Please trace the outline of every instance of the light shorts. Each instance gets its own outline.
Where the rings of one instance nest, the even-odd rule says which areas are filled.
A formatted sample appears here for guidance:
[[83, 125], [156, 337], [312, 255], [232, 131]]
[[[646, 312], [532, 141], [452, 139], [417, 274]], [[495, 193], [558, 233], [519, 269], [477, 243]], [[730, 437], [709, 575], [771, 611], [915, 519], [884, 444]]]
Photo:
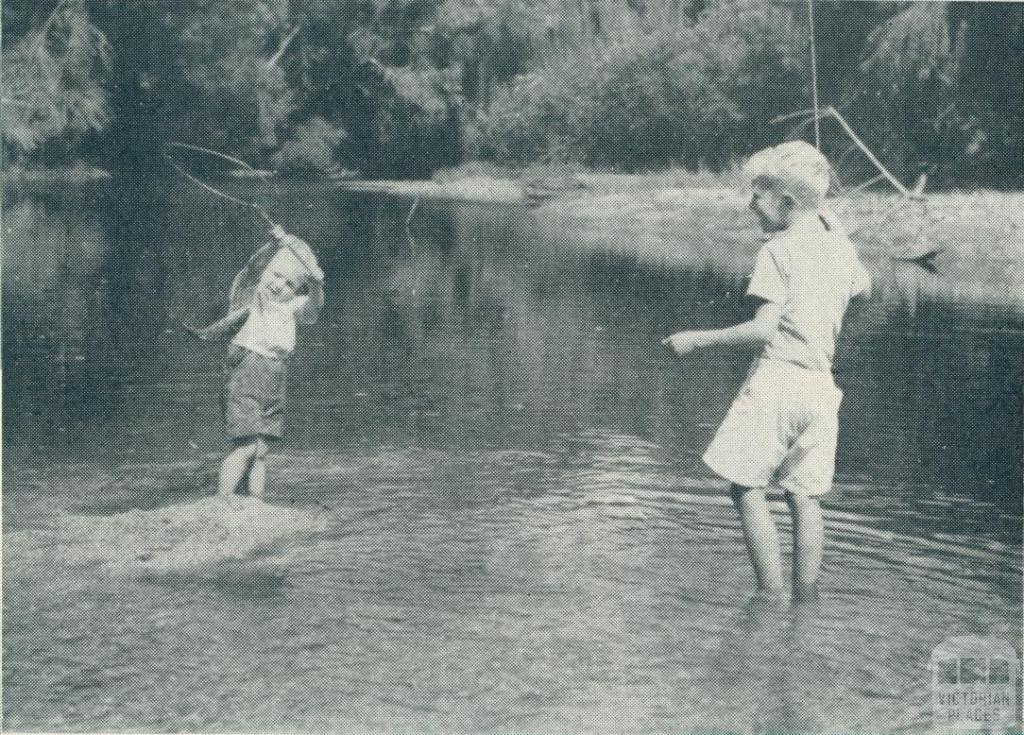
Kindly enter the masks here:
[[838, 425], [838, 411], [843, 393], [835, 384], [830, 373], [807, 370], [783, 361], [760, 359], [753, 366], [717, 433], [704, 454], [703, 460], [713, 471], [734, 484], [755, 488], [775, 485], [785, 491], [804, 496], [820, 496], [831, 490], [834, 472]]

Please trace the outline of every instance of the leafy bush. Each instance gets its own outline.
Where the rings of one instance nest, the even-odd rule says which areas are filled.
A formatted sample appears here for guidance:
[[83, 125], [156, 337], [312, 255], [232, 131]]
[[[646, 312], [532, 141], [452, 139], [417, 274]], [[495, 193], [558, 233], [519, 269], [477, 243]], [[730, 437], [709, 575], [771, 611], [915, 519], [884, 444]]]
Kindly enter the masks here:
[[40, 29], [26, 35], [12, 48], [3, 50], [4, 98], [0, 111], [0, 125], [5, 151], [15, 159], [35, 154], [47, 144], [72, 148], [85, 135], [101, 131], [111, 119], [103, 76], [109, 71], [111, 54], [106, 37], [92, 24], [82, 2], [60, 3]]
[[704, 11], [694, 24], [616, 43], [582, 49], [519, 79], [499, 92], [478, 120], [473, 136], [475, 154], [512, 165], [533, 161], [577, 161], [590, 165], [631, 170], [661, 167], [677, 162], [691, 168], [706, 164], [716, 168], [768, 139], [767, 121], [774, 115], [791, 111], [808, 97], [805, 64], [806, 39], [800, 35], [789, 12], [752, 0], [732, 0]]
[[291, 130], [290, 135], [274, 155], [272, 160], [276, 168], [288, 173], [314, 173], [325, 174], [333, 173], [337, 167], [335, 152], [338, 146], [347, 136], [345, 130], [332, 124], [321, 117], [314, 117], [307, 121], [296, 125]]
[[962, 10], [943, 3], [913, 3], [877, 27], [868, 37], [861, 61], [861, 79], [849, 103], [855, 112], [870, 114], [873, 125], [864, 136], [887, 155], [895, 172], [909, 178], [926, 171], [941, 185], [986, 181], [1003, 185], [1024, 183], [1019, 163], [1024, 152], [1024, 123], [1021, 96], [1006, 89], [1007, 80], [1019, 86], [1024, 68], [1024, 13], [1019, 5], [1002, 3], [972, 4]]

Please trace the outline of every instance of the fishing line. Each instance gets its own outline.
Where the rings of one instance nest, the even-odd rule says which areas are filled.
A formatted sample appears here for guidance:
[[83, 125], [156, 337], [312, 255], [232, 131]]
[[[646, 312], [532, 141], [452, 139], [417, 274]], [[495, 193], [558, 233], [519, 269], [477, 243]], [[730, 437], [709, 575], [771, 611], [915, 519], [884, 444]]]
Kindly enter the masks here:
[[[254, 201], [246, 201], [225, 192], [203, 181], [178, 164], [170, 154], [165, 150], [163, 156], [172, 168], [187, 179], [209, 193], [242, 206], [252, 209], [264, 219], [272, 227], [277, 224], [260, 204]], [[163, 144], [165, 148], [178, 148], [197, 152], [217, 157], [242, 167], [257, 174], [263, 181], [269, 185], [268, 177], [249, 164], [242, 160], [215, 150], [196, 145], [171, 141]]]
[[[225, 192], [202, 180], [177, 163], [165, 148], [176, 148], [192, 151], [219, 158], [239, 166], [254, 173], [269, 187], [270, 183], [268, 176], [243, 160], [216, 150], [197, 145], [172, 141], [168, 141], [163, 144], [164, 148], [163, 156], [171, 167], [191, 182], [211, 194], [254, 211], [273, 229], [278, 228], [278, 224], [258, 202], [241, 199]], [[278, 241], [287, 248], [310, 273], [314, 272], [299, 252], [285, 238]]]

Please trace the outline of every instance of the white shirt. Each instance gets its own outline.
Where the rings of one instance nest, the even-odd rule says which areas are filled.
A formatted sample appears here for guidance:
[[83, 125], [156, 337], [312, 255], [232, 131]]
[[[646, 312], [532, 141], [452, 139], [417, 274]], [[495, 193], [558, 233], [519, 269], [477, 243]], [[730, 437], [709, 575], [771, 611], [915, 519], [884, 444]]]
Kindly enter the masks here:
[[276, 302], [259, 293], [251, 306], [247, 319], [233, 339], [232, 343], [267, 357], [278, 358], [285, 357], [293, 351], [296, 343], [296, 312], [305, 307], [309, 300], [308, 295], [298, 296], [286, 302]]
[[869, 291], [870, 278], [850, 241], [837, 227], [827, 228], [819, 219], [783, 231], [763, 246], [758, 255], [747, 293], [781, 305], [781, 317], [777, 331], [765, 348], [763, 357], [791, 363], [810, 370], [830, 372], [837, 339], [850, 298]]

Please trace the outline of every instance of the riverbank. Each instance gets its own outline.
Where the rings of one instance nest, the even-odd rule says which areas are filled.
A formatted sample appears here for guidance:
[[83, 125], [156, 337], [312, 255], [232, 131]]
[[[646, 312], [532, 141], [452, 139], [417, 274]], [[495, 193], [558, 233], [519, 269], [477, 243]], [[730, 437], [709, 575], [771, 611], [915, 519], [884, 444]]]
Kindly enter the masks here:
[[112, 176], [107, 170], [80, 162], [70, 166], [59, 168], [45, 168], [27, 167], [15, 165], [4, 169], [2, 180], [5, 188], [13, 187], [24, 188], [88, 183], [109, 180]]
[[[735, 174], [710, 174], [675, 171], [638, 175], [590, 173], [538, 174], [509, 179], [474, 171], [464, 177], [452, 172], [431, 181], [347, 181], [338, 188], [430, 200], [487, 203], [533, 204], [536, 218], [582, 239], [635, 245], [640, 241], [669, 258], [683, 236], [691, 240], [694, 233], [741, 244], [753, 242], [759, 236]], [[1024, 282], [1024, 192], [973, 191], [926, 194], [922, 201], [907, 200], [894, 192], [859, 192], [830, 199], [828, 205], [838, 216], [856, 244], [863, 260], [876, 270], [926, 255], [925, 269], [909, 263], [906, 269], [921, 276], [920, 289], [981, 302], [1022, 305]], [[538, 189], [548, 196], [530, 200]]]
[[391, 180], [387, 181], [367, 180], [344, 181], [333, 184], [333, 188], [340, 190], [414, 197], [428, 199], [488, 203], [521, 203], [525, 201], [522, 187], [518, 182], [487, 177], [473, 177], [461, 180], [444, 182], [431, 180], [415, 181]]
[[[416, 197], [427, 199], [485, 203], [527, 203], [541, 199], [548, 201], [591, 199], [615, 195], [676, 189], [726, 190], [734, 188], [740, 180], [736, 174], [696, 173], [675, 169], [657, 173], [635, 174], [602, 173], [559, 167], [538, 166], [515, 171], [480, 163], [470, 163], [458, 168], [437, 172], [431, 180], [347, 180], [334, 183], [335, 189]], [[551, 196], [539, 197], [540, 192]]]

